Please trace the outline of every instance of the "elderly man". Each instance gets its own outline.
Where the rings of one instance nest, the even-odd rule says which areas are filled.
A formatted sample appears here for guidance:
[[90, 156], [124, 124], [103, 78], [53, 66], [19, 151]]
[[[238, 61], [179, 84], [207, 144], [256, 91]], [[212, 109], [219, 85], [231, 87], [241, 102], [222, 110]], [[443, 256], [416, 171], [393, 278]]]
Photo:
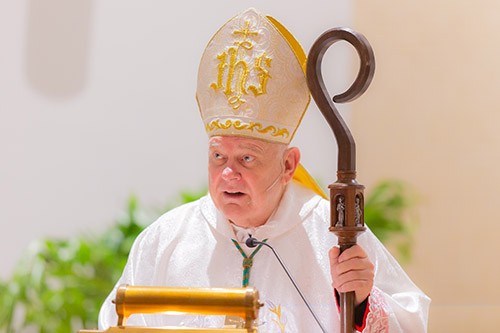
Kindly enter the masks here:
[[[336, 297], [337, 292], [355, 291], [356, 327], [360, 332], [425, 332], [427, 323], [428, 299], [411, 281], [393, 258], [369, 230], [359, 237], [358, 244], [339, 255], [336, 236], [329, 232], [330, 205], [318, 187], [300, 164], [299, 148], [288, 146], [309, 103], [309, 95], [304, 76], [305, 54], [291, 34], [276, 20], [250, 9], [241, 13], [224, 25], [211, 40], [202, 57], [198, 80], [197, 99], [209, 138], [208, 148], [209, 194], [198, 201], [177, 208], [165, 214], [142, 233], [133, 245], [127, 265], [117, 285], [125, 283], [132, 285], [204, 287], [229, 287], [254, 286], [258, 289], [264, 306], [260, 311], [257, 327], [260, 332], [310, 332], [319, 330], [313, 318], [270, 251], [246, 247], [245, 242], [250, 236], [266, 241], [278, 250], [319, 317], [331, 333], [339, 330], [339, 312]], [[181, 316], [137, 315], [129, 320], [130, 324], [150, 326], [182, 325], [200, 327], [222, 327], [231, 319], [218, 316]], [[103, 329], [116, 323], [116, 315], [111, 301], [114, 297], [114, 290], [102, 306], [98, 324]]]

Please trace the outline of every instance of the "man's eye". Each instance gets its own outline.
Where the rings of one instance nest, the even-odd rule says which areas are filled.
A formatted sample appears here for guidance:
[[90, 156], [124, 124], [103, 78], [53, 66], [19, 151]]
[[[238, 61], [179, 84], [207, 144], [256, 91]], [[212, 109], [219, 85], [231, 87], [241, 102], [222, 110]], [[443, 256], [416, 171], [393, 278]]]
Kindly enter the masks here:
[[250, 162], [254, 160], [254, 157], [246, 155], [246, 156], [243, 157], [243, 160], [246, 162]]
[[221, 159], [222, 157], [223, 156], [219, 153], [214, 153], [213, 156], [215, 159]]

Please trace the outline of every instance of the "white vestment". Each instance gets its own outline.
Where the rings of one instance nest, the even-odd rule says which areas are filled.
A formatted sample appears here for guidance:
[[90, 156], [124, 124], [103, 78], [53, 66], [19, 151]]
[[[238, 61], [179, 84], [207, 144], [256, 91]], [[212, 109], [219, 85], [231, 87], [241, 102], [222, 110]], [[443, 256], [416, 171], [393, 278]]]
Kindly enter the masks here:
[[[240, 231], [236, 231], [216, 208], [208, 194], [199, 200], [179, 207], [166, 213], [141, 233], [135, 241], [122, 276], [102, 307], [99, 316], [99, 329], [117, 325], [117, 317], [113, 301], [117, 285], [195, 287], [242, 287], [243, 257], [230, 239], [237, 239], [242, 249], [250, 256], [253, 250], [247, 247], [244, 242], [249, 237]], [[287, 187], [279, 206], [266, 224], [252, 230], [252, 236], [260, 240], [266, 239], [278, 252], [320, 319], [329, 332], [339, 332], [339, 312], [333, 290], [328, 255], [329, 248], [337, 244], [336, 236], [327, 230], [330, 224], [330, 203], [301, 185], [291, 182]], [[368, 228], [358, 238], [358, 244], [362, 246], [375, 266], [374, 287], [370, 295], [367, 313], [362, 332], [426, 332], [429, 300], [409, 278], [399, 265]], [[321, 332], [317, 324], [270, 249], [264, 247], [254, 256], [248, 284], [258, 289], [262, 306], [257, 323], [259, 332]], [[127, 325], [160, 327], [167, 326], [223, 327], [225, 318], [221, 316], [199, 316], [147, 315], [137, 314], [131, 316]]]

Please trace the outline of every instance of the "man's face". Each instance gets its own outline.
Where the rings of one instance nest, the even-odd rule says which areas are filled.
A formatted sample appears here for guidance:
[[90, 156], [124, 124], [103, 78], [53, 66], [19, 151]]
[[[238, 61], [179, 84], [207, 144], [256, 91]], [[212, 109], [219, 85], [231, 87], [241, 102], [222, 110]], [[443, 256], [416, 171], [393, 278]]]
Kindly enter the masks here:
[[209, 139], [209, 161], [208, 165], [209, 181], [209, 192], [217, 208], [222, 212], [225, 217], [235, 224], [244, 227], [254, 227], [264, 224], [277, 206], [283, 193], [285, 184], [283, 177], [284, 165], [283, 156], [287, 146], [279, 144], [269, 143], [254, 139], [229, 136], [217, 136]]

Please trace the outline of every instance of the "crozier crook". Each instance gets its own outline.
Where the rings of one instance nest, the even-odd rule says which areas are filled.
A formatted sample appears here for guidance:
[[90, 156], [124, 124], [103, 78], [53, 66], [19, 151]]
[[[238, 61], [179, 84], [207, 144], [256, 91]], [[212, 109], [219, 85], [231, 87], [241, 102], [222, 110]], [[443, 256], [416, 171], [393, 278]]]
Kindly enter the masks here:
[[[346, 28], [334, 28], [323, 33], [312, 46], [308, 56], [306, 72], [308, 87], [318, 107], [326, 119], [334, 134], [338, 145], [338, 158], [337, 181], [330, 185], [331, 221], [329, 230], [337, 235], [341, 253], [355, 244], [358, 234], [364, 231], [364, 197], [363, 192], [364, 186], [356, 182], [356, 167], [355, 142], [347, 126], [340, 115], [333, 102], [342, 103], [352, 101], [364, 93], [368, 87], [374, 74], [375, 64], [373, 52], [370, 45], [364, 36]], [[344, 40], [350, 43], [357, 51], [360, 58], [360, 69], [354, 82], [350, 88], [343, 93], [335, 96], [331, 100], [323, 80], [321, 72], [321, 62], [324, 54], [331, 45], [339, 40]], [[341, 333], [354, 333], [354, 303], [355, 297], [354, 292], [340, 293], [340, 315]]]

